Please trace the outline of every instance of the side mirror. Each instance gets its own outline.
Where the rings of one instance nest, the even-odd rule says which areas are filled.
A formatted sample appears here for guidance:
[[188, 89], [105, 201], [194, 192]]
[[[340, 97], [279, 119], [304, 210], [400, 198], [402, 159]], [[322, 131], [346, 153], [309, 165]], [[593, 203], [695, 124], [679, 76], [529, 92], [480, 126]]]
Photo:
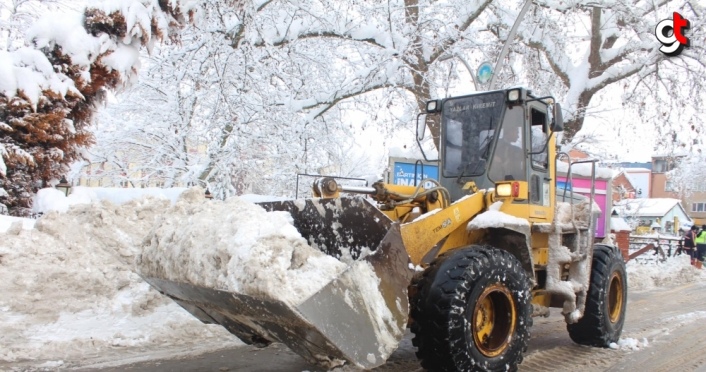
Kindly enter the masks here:
[[557, 101], [553, 106], [553, 114], [552, 131], [557, 132], [563, 132], [564, 126], [561, 106]]
[[424, 140], [426, 127], [427, 127], [426, 120], [427, 115], [425, 114], [419, 114], [417, 117], [417, 126], [416, 128], [417, 140], [422, 142], [423, 138]]
[[422, 113], [417, 114], [416, 139], [419, 150], [420, 150], [425, 161], [430, 162], [437, 162], [439, 159], [429, 159], [426, 154], [422, 142], [431, 138], [426, 138], [426, 129], [429, 124], [426, 120], [440, 119], [439, 115], [430, 115]]

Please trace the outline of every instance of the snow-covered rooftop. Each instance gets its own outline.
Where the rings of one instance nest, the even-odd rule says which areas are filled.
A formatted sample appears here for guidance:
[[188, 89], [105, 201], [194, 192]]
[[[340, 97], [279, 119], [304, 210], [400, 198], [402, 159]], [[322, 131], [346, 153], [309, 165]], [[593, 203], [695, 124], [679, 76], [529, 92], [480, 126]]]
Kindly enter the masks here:
[[631, 186], [635, 187], [636, 185], [634, 177], [635, 176], [628, 173], [624, 172], [623, 173], [626, 179], [630, 182]]
[[611, 231], [632, 231], [632, 229], [628, 223], [622, 218], [618, 217], [611, 217], [611, 223], [610, 221]]
[[627, 199], [615, 203], [614, 210], [621, 212], [625, 215], [629, 215], [639, 217], [660, 217], [665, 215], [675, 207], [683, 209], [681, 206], [679, 199], [667, 198], [647, 198], [645, 199]]
[[626, 173], [650, 173], [651, 171], [650, 169], [646, 168], [623, 168], [622, 171], [624, 171]]
[[[592, 163], [580, 163], [578, 164], [574, 164], [571, 168], [571, 172], [573, 176], [590, 177], [592, 172]], [[613, 176], [613, 169], [610, 168], [600, 167], [597, 164], [595, 170], [595, 175], [597, 179], [603, 179], [610, 180]], [[564, 175], [568, 172], [569, 167], [567, 163], [561, 162], [557, 162], [557, 172]]]

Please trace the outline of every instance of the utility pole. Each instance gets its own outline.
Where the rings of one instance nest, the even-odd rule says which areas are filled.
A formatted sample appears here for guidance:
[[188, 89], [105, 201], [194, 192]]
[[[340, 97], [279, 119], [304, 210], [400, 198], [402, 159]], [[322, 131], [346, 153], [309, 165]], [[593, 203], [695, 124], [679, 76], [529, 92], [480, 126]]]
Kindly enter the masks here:
[[532, 0], [526, 0], [512, 27], [507, 39], [506, 40], [499, 56], [496, 63], [489, 86], [488, 90], [493, 90], [496, 82], [496, 78], [500, 71], [502, 66], [501, 64], [508, 52], [510, 44], [513, 40], [517, 30], [525, 15], [529, 8], [532, 3]]

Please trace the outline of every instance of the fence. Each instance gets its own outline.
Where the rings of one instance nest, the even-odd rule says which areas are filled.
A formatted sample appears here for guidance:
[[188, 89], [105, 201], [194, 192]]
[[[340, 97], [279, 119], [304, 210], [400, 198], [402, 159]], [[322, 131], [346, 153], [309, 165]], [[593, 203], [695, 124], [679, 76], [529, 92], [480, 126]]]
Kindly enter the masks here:
[[652, 234], [648, 235], [631, 235], [629, 239], [629, 260], [635, 260], [639, 262], [654, 261], [658, 260], [662, 261], [667, 258], [681, 253], [682, 241], [682, 237], [667, 235]]

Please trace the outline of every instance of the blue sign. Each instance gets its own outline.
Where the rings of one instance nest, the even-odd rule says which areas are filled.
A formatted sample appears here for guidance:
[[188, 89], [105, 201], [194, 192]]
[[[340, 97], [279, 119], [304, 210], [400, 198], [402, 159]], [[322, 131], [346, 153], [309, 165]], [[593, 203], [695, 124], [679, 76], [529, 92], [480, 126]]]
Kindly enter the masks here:
[[483, 62], [478, 68], [477, 72], [477, 76], [476, 76], [479, 83], [484, 84], [488, 82], [492, 78], [493, 72], [493, 68], [490, 63], [486, 62]]
[[[416, 164], [416, 183], [415, 180], [415, 164], [406, 162], [394, 161], [392, 183], [396, 185], [416, 186], [424, 179], [429, 178], [437, 180], [439, 179], [439, 169], [437, 165], [421, 164]], [[434, 185], [424, 185], [425, 188], [430, 188]]]
[[569, 191], [573, 190], [572, 189], [572, 185], [571, 184], [566, 182], [567, 181], [557, 181], [556, 184], [556, 188], [557, 192], [564, 191], [564, 190]]

